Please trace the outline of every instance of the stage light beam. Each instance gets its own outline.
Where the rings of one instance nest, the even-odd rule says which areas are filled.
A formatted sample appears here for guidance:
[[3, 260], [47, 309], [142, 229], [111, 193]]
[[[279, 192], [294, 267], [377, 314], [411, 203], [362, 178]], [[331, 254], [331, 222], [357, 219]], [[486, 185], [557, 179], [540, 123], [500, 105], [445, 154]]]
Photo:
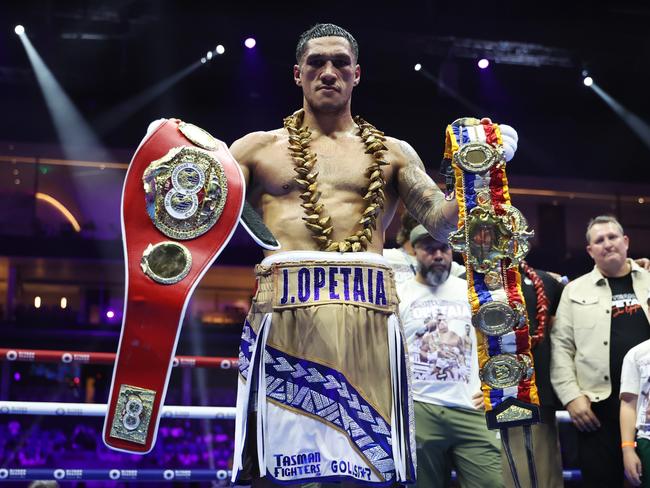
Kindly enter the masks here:
[[486, 113], [485, 109], [475, 104], [471, 101], [449, 86], [445, 84], [443, 80], [429, 72], [426, 68], [421, 68], [422, 75], [434, 84], [438, 86], [438, 88], [449, 96], [455, 99], [459, 102], [471, 113], [477, 114]]
[[414, 70], [417, 72], [421, 70], [422, 69], [422, 65], [419, 63], [417, 63], [416, 65], [415, 63]]
[[94, 132], [59, 83], [49, 68], [45, 63], [26, 34], [19, 36], [27, 55], [46, 103], [66, 159], [74, 160], [91, 158], [103, 161], [110, 160], [110, 156]]
[[217, 45], [215, 50], [217, 54], [221, 55], [224, 54], [225, 50], [225, 48], [223, 45], [219, 44], [220, 45]]
[[605, 91], [596, 83], [592, 81], [591, 88], [621, 119], [639, 138], [649, 149], [650, 147], [650, 124], [621, 104]]
[[16, 25], [14, 29], [15, 34], [16, 34], [20, 36], [24, 35], [25, 31], [25, 30], [24, 26], [20, 25]]
[[202, 63], [206, 63], [207, 59], [204, 56], [200, 61], [196, 61], [177, 72], [151, 86], [134, 96], [122, 102], [98, 117], [95, 121], [95, 126], [99, 134], [104, 135], [109, 133], [119, 126], [125, 121], [159, 96], [181, 81], [191, 73], [200, 67]]
[[588, 76], [587, 76], [583, 79], [583, 83], [586, 87], [590, 87], [593, 85], [593, 81], [592, 77]]
[[485, 69], [489, 67], [489, 60], [485, 58], [483, 58], [479, 60], [477, 64], [480, 69]]
[[250, 37], [245, 40], [244, 45], [249, 49], [251, 49], [255, 47], [256, 45], [256, 41], [254, 38]]

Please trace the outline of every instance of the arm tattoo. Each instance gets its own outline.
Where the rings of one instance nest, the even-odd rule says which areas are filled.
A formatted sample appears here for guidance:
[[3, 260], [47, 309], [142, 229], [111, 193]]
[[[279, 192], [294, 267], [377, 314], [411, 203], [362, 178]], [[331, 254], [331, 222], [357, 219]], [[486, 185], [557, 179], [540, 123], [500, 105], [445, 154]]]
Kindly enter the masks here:
[[443, 193], [431, 178], [427, 175], [422, 162], [413, 148], [404, 141], [400, 141], [400, 147], [406, 158], [406, 163], [398, 173], [398, 188], [400, 196], [410, 214], [423, 225], [436, 240], [446, 242], [449, 232], [455, 230], [455, 225], [447, 221], [442, 210], [445, 202]]

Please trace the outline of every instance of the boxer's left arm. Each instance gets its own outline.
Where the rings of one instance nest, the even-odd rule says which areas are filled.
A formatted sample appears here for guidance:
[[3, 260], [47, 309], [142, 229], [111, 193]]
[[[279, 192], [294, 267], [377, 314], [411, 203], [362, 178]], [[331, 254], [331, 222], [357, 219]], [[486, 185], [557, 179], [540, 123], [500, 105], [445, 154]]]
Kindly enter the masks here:
[[443, 193], [425, 171], [423, 162], [413, 148], [407, 143], [399, 140], [399, 148], [397, 160], [397, 185], [398, 193], [410, 214], [423, 225], [436, 240], [446, 243], [449, 233], [456, 229], [458, 217], [458, 207], [455, 200], [445, 200]]

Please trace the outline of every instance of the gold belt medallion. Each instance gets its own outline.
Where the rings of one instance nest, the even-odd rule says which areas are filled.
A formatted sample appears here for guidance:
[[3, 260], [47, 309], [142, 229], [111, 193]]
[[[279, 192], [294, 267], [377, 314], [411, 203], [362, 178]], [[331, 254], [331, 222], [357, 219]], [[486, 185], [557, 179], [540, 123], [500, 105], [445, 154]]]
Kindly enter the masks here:
[[152, 279], [157, 282], [163, 284], [174, 284], [182, 280], [190, 271], [192, 264], [192, 257], [190, 252], [186, 247], [179, 243], [170, 241], [165, 241], [154, 245], [150, 244], [145, 250], [141, 259], [141, 267], [143, 272]]
[[227, 195], [227, 181], [222, 165], [213, 154], [198, 148], [181, 146], [173, 148], [162, 158], [149, 164], [143, 176], [147, 212], [155, 226], [167, 237], [182, 240], [193, 239], [205, 233], [217, 222], [224, 208]]
[[517, 386], [522, 379], [528, 379], [533, 375], [532, 364], [526, 355], [504, 354], [499, 354], [488, 359], [479, 373], [482, 381], [493, 389], [500, 389]]

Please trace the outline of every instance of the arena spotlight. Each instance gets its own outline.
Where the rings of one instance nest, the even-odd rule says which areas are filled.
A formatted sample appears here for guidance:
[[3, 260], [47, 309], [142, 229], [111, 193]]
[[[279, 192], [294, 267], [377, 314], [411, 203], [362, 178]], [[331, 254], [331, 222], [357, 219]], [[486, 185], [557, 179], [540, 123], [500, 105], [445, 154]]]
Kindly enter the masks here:
[[206, 55], [207, 60], [211, 60], [213, 56], [213, 55], [212, 51], [208, 51]]
[[583, 84], [588, 87], [591, 87], [593, 84], [593, 79], [589, 76], [585, 76], [583, 80]]
[[485, 58], [483, 58], [479, 60], [477, 64], [480, 69], [485, 69], [489, 67], [489, 60]]
[[220, 44], [218, 45], [217, 45], [215, 50], [218, 55], [224, 54], [225, 50], [224, 46]]
[[245, 40], [244, 44], [247, 48], [251, 49], [255, 47], [256, 45], [256, 41], [254, 38], [250, 37]]
[[650, 147], [650, 124], [640, 117], [625, 107], [613, 97], [602, 89], [596, 82], [592, 81], [591, 90], [602, 99], [639, 138], [649, 149]]
[[18, 36], [29, 60], [37, 82], [43, 96], [55, 129], [65, 158], [72, 160], [90, 160], [106, 161], [110, 160], [110, 156], [97, 135], [74, 104], [34, 46], [27, 35]]
[[21, 25], [16, 25], [14, 29], [15, 34], [19, 35], [20, 36], [24, 34], [25, 32], [25, 28]]
[[95, 126], [99, 133], [103, 135], [107, 134], [123, 124], [129, 118], [143, 109], [146, 105], [154, 100], [178, 83], [191, 73], [202, 66], [208, 60], [204, 58], [203, 59], [194, 61], [189, 65], [164, 79], [159, 81], [133, 96], [125, 100], [99, 116], [95, 121]]
[[207, 61], [206, 57], [202, 57], [201, 60], [200, 60], [202, 64], [205, 64]]
[[416, 63], [418, 64], [415, 64], [414, 69], [416, 72], [421, 70], [422, 69], [422, 65], [420, 63]]
[[465, 108], [467, 112], [478, 114], [487, 112], [484, 108], [477, 105], [470, 100], [464, 97], [452, 87], [447, 85], [442, 78], [433, 74], [425, 67], [421, 66], [420, 71], [423, 76], [437, 86], [438, 90], [446, 95], [456, 100]]
[[110, 309], [106, 311], [106, 314], [105, 314], [108, 319], [113, 319], [115, 316], [115, 312], [112, 310]]

